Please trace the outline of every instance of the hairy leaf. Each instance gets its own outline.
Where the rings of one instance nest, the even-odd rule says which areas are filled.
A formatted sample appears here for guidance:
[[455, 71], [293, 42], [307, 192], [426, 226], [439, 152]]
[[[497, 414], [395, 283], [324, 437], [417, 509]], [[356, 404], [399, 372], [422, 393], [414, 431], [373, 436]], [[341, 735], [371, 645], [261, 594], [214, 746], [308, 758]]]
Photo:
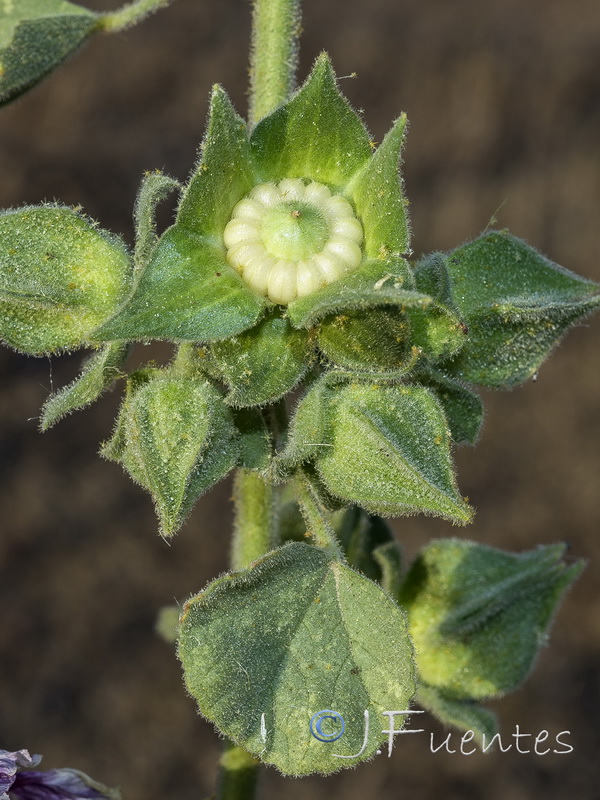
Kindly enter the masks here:
[[[324, 551], [306, 544], [292, 542], [260, 559], [248, 570], [219, 578], [186, 604], [181, 618], [179, 650], [188, 689], [198, 703], [201, 713], [216, 724], [224, 735], [286, 774], [330, 773], [373, 756], [382, 739], [383, 710], [407, 708], [415, 689], [412, 654], [403, 612], [377, 585], [327, 555]], [[345, 720], [345, 733], [337, 741], [326, 743], [312, 736], [309, 725], [314, 714], [325, 709], [335, 710]], [[364, 751], [357, 757], [345, 758], [360, 753], [365, 736], [364, 710], [369, 712], [371, 722]]]
[[84, 7], [62, 0], [4, 0], [0, 5], [0, 104], [10, 101], [34, 85], [72, 54], [95, 29], [97, 22], [97, 16]]

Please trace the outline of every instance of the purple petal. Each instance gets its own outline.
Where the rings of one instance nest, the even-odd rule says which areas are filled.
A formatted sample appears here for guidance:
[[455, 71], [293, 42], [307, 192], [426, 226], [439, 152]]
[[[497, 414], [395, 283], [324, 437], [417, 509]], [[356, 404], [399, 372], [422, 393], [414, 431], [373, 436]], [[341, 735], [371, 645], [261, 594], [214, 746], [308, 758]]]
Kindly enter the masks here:
[[65, 768], [45, 771], [30, 771], [17, 774], [10, 792], [11, 796], [20, 800], [91, 800], [102, 799], [117, 800], [119, 793], [94, 781], [82, 772], [72, 769]]
[[27, 750], [23, 749], [18, 751], [12, 751], [0, 750], [0, 800], [9, 800], [7, 792], [13, 785], [18, 768], [35, 766], [41, 762], [41, 756], [37, 755], [31, 756]]

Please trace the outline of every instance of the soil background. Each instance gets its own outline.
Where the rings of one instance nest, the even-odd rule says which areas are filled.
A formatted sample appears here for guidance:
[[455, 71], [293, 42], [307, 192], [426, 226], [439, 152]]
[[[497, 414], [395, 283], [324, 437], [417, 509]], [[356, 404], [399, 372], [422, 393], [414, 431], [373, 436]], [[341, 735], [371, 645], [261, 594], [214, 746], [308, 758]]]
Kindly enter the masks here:
[[[121, 784], [124, 800], [195, 800], [212, 793], [219, 741], [182, 690], [178, 661], [153, 630], [158, 609], [195, 592], [226, 567], [230, 520], [230, 485], [227, 481], [203, 499], [170, 547], [157, 536], [151, 500], [114, 465], [95, 456], [99, 441], [108, 437], [120, 398], [117, 391], [41, 436], [35, 420], [50, 388], [67, 384], [77, 372], [81, 354], [50, 359], [29, 359], [4, 349], [0, 361], [0, 609], [0, 747], [43, 753], [46, 767], [72, 765], [112, 785]], [[600, 281], [600, 9], [597, 0], [373, 0], [305, 0], [300, 76], [304, 77], [320, 49], [329, 49], [339, 75], [359, 74], [341, 85], [378, 141], [401, 110], [410, 120], [404, 175], [412, 212], [415, 253], [452, 248], [485, 228], [492, 217], [558, 262]], [[574, 752], [568, 755], [480, 754], [431, 754], [425, 735], [402, 737], [393, 755], [329, 778], [284, 779], [270, 769], [263, 779], [264, 800], [305, 798], [491, 800], [598, 798], [600, 599], [600, 499], [597, 486], [600, 462], [600, 319], [576, 328], [541, 370], [537, 381], [509, 393], [486, 392], [487, 421], [478, 446], [457, 451], [460, 487], [479, 511], [467, 531], [430, 518], [404, 518], [393, 523], [410, 559], [432, 537], [458, 535], [520, 552], [545, 542], [569, 541], [571, 557], [589, 558], [589, 566], [560, 611], [536, 672], [520, 690], [495, 703], [508, 741], [517, 723], [525, 733], [570, 731]], [[220, 81], [244, 114], [250, 6], [243, 0], [177, 0], [172, 7], [125, 34], [95, 39], [39, 87], [0, 113], [0, 206], [9, 207], [55, 199], [81, 206], [104, 226], [132, 240], [131, 211], [141, 173], [157, 168], [185, 180], [202, 136], [210, 86]], [[168, 359], [169, 346], [138, 347], [139, 359]], [[423, 726], [441, 741], [442, 731], [429, 717]]]

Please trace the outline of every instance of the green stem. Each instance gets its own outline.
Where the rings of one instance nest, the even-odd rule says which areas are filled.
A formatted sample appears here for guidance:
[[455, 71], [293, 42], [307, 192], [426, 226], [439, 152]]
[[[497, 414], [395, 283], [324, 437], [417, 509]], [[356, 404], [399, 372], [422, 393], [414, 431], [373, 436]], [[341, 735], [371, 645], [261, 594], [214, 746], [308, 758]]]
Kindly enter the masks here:
[[253, 13], [253, 31], [250, 63], [251, 85], [249, 119], [251, 125], [255, 125], [258, 121], [288, 99], [294, 85], [298, 54], [298, 41], [301, 30], [300, 0], [254, 0]]
[[[249, 122], [253, 125], [287, 99], [292, 90], [297, 61], [300, 26], [300, 0], [254, 0], [252, 25], [251, 68], [251, 84]], [[275, 488], [255, 472], [241, 468], [236, 473], [234, 484], [235, 518], [231, 560], [233, 570], [242, 569], [277, 545], [277, 497]], [[217, 800], [250, 800], [254, 799], [260, 762], [239, 746], [226, 741], [221, 758]], [[283, 439], [285, 426], [285, 405], [272, 409], [271, 425], [276, 442]]]
[[141, 21], [142, 19], [160, 8], [169, 4], [172, 0], [137, 0], [126, 5], [117, 11], [102, 15], [98, 21], [98, 29], [107, 32], [118, 32], [126, 29]]
[[258, 473], [242, 468], [237, 471], [234, 483], [235, 518], [231, 560], [233, 570], [241, 570], [273, 548], [275, 541], [276, 516], [274, 487], [263, 480]]
[[242, 748], [226, 741], [219, 764], [220, 768], [219, 780], [217, 790], [217, 800], [254, 800], [258, 774], [259, 761], [253, 757]]

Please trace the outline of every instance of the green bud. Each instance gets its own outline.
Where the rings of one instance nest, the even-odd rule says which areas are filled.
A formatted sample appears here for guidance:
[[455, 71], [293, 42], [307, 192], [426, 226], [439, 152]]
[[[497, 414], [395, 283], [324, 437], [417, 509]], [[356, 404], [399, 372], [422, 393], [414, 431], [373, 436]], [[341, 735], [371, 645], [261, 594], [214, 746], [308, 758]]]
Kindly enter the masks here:
[[442, 516], [458, 523], [465, 523], [471, 520], [472, 511], [457, 492], [449, 446], [449, 435], [443, 411], [432, 393], [424, 387], [404, 385], [390, 386], [374, 384], [351, 384], [339, 389], [331, 401], [329, 427], [325, 424], [325, 437], [315, 462], [317, 470], [327, 488], [334, 496], [378, 514], [392, 516], [421, 512]]
[[600, 305], [600, 286], [582, 278], [550, 261], [525, 243], [506, 233], [492, 231], [450, 253], [447, 258], [447, 268], [451, 282], [453, 298], [468, 329], [468, 342], [458, 356], [446, 365], [447, 371], [474, 383], [498, 388], [511, 386], [530, 378], [569, 328]]
[[0, 214], [0, 308], [3, 320], [1, 334], [6, 343], [21, 351], [36, 355], [80, 347], [94, 341], [93, 330], [113, 313], [126, 293], [130, 277], [130, 260], [125, 247], [119, 239], [103, 231], [71, 208], [52, 206], [24, 208]]
[[163, 536], [170, 536], [180, 527], [198, 498], [232, 469], [238, 459], [240, 443], [229, 412], [216, 389], [205, 379], [170, 376], [169, 372], [155, 371], [136, 378], [123, 404], [113, 439], [103, 450], [104, 455], [120, 462], [133, 478], [153, 495]]
[[308, 336], [305, 331], [292, 329], [287, 319], [272, 313], [254, 328], [235, 337], [213, 345], [211, 349], [214, 361], [229, 391], [226, 402], [235, 407], [255, 406], [273, 402], [289, 392], [300, 381], [307, 369], [309, 360]]
[[6, 0], [0, 9], [0, 102], [3, 103], [13, 99], [34, 85], [72, 54], [95, 29], [99, 17], [86, 9], [65, 0]]
[[564, 545], [541, 546], [530, 552], [515, 554], [463, 540], [447, 539], [434, 541], [424, 549], [410, 569], [401, 593], [401, 603], [408, 610], [411, 633], [418, 655], [419, 672], [423, 681], [449, 698], [469, 700], [497, 696], [518, 687], [532, 667], [540, 646], [545, 642], [552, 617], [564, 592], [583, 568], [581, 560], [568, 566], [562, 560]]

